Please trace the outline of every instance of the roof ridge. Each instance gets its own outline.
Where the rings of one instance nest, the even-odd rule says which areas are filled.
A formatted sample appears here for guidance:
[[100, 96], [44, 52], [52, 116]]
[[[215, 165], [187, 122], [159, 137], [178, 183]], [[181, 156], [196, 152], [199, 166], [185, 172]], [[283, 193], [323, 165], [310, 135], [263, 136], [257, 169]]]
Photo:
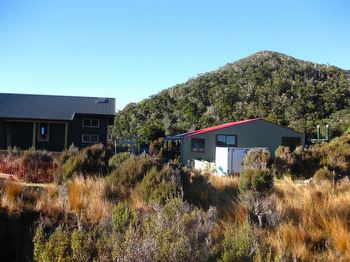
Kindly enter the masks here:
[[11, 95], [28, 96], [41, 96], [58, 97], [62, 97], [79, 98], [100, 98], [115, 99], [114, 97], [96, 96], [83, 96], [65, 95], [59, 95], [41, 94], [37, 94], [19, 93], [7, 93], [1, 92], [0, 95]]
[[258, 117], [258, 118], [245, 119], [232, 122], [230, 122], [218, 125], [197, 130], [190, 131], [184, 134], [184, 137], [188, 137], [209, 132], [212, 131], [219, 130], [224, 128], [233, 126], [237, 125], [254, 121], [262, 119], [263, 118]]

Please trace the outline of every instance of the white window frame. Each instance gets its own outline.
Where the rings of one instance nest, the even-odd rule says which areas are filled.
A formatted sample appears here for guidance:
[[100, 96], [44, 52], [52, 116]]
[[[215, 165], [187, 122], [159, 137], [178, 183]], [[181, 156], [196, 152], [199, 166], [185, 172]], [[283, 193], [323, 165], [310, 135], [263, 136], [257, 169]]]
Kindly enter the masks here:
[[[87, 128], [100, 128], [100, 119], [84, 118], [82, 120], [82, 127]], [[97, 126], [93, 126], [92, 124], [92, 120], [93, 122], [95, 119], [98, 123], [98, 125]], [[85, 125], [84, 123], [85, 121], [89, 121], [90, 123], [90, 125]]]
[[[38, 122], [37, 125], [37, 141], [43, 142], [47, 142], [49, 141], [50, 133], [50, 123], [46, 122]], [[40, 124], [47, 124], [47, 137], [46, 139], [40, 138]]]
[[[100, 143], [100, 138], [98, 134], [82, 134], [81, 137], [81, 142], [87, 144], [95, 144]], [[96, 141], [91, 141], [91, 138], [92, 136], [96, 136], [97, 137], [97, 141], [95, 142]], [[85, 140], [84, 141], [84, 136], [88, 136], [89, 137], [89, 141]]]

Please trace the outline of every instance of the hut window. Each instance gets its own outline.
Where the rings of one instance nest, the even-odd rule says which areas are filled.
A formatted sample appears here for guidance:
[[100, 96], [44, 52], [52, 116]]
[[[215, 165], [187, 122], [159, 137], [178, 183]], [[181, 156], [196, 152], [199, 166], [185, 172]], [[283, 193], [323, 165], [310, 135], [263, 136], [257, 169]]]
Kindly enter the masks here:
[[219, 147], [236, 147], [236, 136], [234, 135], [217, 135], [216, 138], [216, 146]]
[[291, 151], [294, 151], [296, 147], [301, 145], [301, 138], [299, 137], [282, 137], [282, 146], [284, 146], [289, 147]]
[[92, 144], [99, 143], [99, 135], [89, 134], [83, 134], [82, 137], [82, 143], [88, 143]]
[[205, 150], [205, 139], [196, 138], [192, 138], [191, 141], [191, 151], [194, 152], [204, 152]]
[[98, 119], [83, 119], [82, 124], [83, 127], [94, 128], [99, 128], [100, 126], [100, 120]]

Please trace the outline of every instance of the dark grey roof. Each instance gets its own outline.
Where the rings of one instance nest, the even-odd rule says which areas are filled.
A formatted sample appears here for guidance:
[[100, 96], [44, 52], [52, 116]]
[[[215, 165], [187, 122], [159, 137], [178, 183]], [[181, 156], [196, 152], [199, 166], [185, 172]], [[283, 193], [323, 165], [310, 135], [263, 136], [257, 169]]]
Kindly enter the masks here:
[[114, 116], [115, 112], [115, 98], [109, 98], [87, 97], [65, 96], [42, 95], [22, 94], [18, 94], [0, 93], [0, 118], [34, 119], [51, 120], [72, 120], [75, 114], [88, 114], [101, 115]]

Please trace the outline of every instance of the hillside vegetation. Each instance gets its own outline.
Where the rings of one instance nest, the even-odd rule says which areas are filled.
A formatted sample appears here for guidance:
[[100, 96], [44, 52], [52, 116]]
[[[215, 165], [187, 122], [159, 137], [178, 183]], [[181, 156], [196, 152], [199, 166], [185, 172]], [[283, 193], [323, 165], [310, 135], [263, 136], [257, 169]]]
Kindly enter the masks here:
[[224, 66], [215, 71], [200, 75], [186, 82], [165, 90], [138, 103], [131, 103], [116, 114], [114, 132], [114, 136], [145, 135], [144, 141], [151, 140], [158, 136], [167, 135], [236, 120], [259, 116], [283, 125], [291, 127], [309, 134], [315, 129], [316, 124], [330, 123], [334, 134], [339, 134], [344, 132], [350, 122], [350, 71], [343, 70], [333, 66], [317, 64], [296, 59], [283, 54], [267, 51], [263, 51], [233, 63]]

